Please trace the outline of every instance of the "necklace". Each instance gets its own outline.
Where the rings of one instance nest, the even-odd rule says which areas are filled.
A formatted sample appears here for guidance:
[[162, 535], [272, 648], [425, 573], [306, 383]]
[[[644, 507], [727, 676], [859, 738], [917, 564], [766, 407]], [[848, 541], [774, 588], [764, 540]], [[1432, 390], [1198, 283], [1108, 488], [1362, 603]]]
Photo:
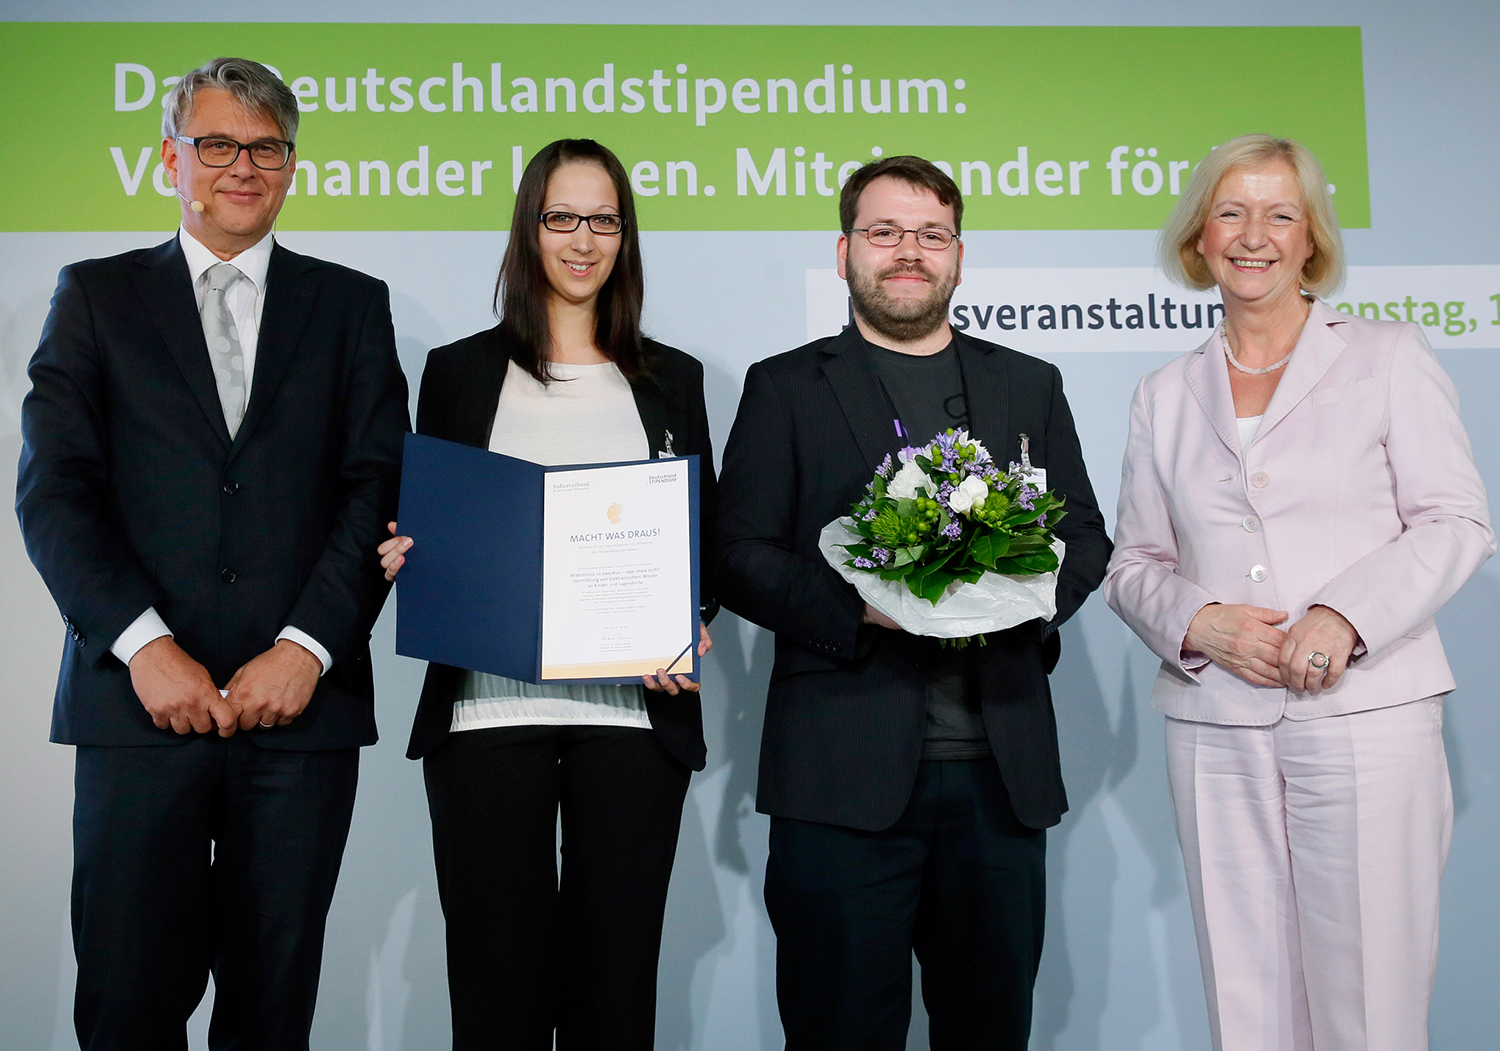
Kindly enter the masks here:
[[1223, 350], [1231, 366], [1242, 373], [1250, 375], [1263, 375], [1271, 373], [1280, 369], [1286, 365], [1294, 351], [1290, 352], [1280, 360], [1268, 366], [1255, 368], [1248, 367], [1239, 362], [1230, 346], [1225, 325], [1222, 320], [1218, 331]]

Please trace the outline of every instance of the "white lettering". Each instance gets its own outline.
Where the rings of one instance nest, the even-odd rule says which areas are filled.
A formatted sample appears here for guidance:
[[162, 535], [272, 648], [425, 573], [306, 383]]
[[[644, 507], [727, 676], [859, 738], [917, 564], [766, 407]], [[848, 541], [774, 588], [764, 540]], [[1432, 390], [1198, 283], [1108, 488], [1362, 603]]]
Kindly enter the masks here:
[[[133, 63], [115, 63], [115, 86], [114, 106], [116, 112], [134, 111], [143, 109], [151, 103], [155, 96], [156, 84], [152, 71], [146, 66]], [[140, 77], [142, 82], [140, 96], [134, 100], [128, 99], [129, 83], [128, 78], [132, 75]]]
[[775, 193], [779, 196], [786, 196], [786, 148], [776, 148], [773, 152], [767, 167], [763, 175], [757, 168], [750, 150], [742, 147], [737, 149], [737, 187], [738, 195], [745, 196], [749, 194], [749, 185], [753, 184], [757, 194], [763, 196], [770, 192], [773, 177], [776, 185]]
[[135, 196], [139, 188], [149, 163], [152, 152], [151, 147], [142, 147], [135, 167], [132, 172], [127, 167], [123, 151], [120, 147], [110, 147], [110, 152], [127, 196]]

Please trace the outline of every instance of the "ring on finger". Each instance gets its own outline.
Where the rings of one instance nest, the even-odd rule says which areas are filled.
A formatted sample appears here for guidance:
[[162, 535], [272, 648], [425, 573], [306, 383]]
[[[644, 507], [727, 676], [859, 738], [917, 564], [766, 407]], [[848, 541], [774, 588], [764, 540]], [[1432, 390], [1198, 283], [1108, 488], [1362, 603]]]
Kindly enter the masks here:
[[1320, 671], [1326, 671], [1331, 662], [1329, 656], [1321, 651], [1313, 651], [1308, 658], [1308, 662], [1311, 667]]
[[259, 720], [257, 725], [262, 728], [273, 728], [276, 724], [273, 722], [267, 722], [263, 720]]

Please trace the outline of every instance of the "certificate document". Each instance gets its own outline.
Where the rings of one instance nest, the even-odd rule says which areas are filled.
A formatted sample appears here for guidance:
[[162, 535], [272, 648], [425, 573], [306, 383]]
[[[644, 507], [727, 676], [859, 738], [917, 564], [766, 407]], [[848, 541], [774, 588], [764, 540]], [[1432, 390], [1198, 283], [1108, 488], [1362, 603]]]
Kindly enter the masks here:
[[698, 458], [694, 456], [617, 464], [545, 467], [488, 451], [414, 434], [406, 438], [399, 521], [416, 540], [398, 581], [397, 653], [528, 682], [634, 683], [662, 668], [698, 679]]
[[684, 460], [659, 460], [613, 466], [559, 470], [545, 476], [541, 677], [543, 681], [638, 677], [661, 669], [691, 675], [694, 666], [693, 651], [698, 640], [690, 552], [692, 546], [690, 464]]

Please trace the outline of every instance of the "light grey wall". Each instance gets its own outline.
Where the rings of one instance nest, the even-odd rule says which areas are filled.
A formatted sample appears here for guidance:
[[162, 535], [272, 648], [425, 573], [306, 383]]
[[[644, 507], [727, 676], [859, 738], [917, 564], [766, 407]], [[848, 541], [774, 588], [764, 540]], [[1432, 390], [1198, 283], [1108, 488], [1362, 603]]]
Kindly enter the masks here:
[[[1204, 1049], [1208, 1039], [1196, 955], [1162, 769], [1161, 718], [1148, 708], [1155, 661], [1096, 598], [1064, 631], [1065, 657], [1053, 680], [1072, 811], [1050, 837], [1051, 905], [1033, 1048], [1061, 1051]], [[574, 21], [943, 24], [1357, 24], [1363, 28], [1373, 227], [1347, 234], [1353, 264], [1495, 263], [1500, 237], [1500, 62], [1500, 8], [1491, 2], [1210, 4], [975, 0], [942, 4], [768, 0], [747, 6], [585, 0], [568, 9]], [[703, 694], [711, 760], [690, 791], [669, 907], [661, 973], [659, 1048], [766, 1049], [781, 1046], [773, 993], [774, 945], [760, 898], [767, 823], [753, 811], [754, 770], [770, 644], [765, 634], [727, 615], [717, 623]], [[386, 740], [364, 753], [359, 804], [330, 923], [314, 1045], [319, 1051], [442, 1047], [448, 1035], [442, 942], [419, 766], [401, 758], [421, 672], [417, 663], [393, 655], [391, 609], [376, 630], [377, 705]], [[67, 937], [71, 750], [45, 743], [62, 624], [23, 552], [14, 517], [0, 514], [0, 1034], [0, 1048], [34, 1051], [71, 1047], [71, 958]], [[1487, 566], [1438, 617], [1460, 687], [1449, 701], [1447, 733], [1458, 815], [1444, 898], [1443, 944], [1433, 1011], [1433, 1048], [1456, 1051], [1492, 1046], [1493, 995], [1500, 978], [1500, 914], [1492, 877], [1500, 862], [1500, 717], [1492, 698], [1500, 673], [1500, 568]], [[803, 270], [831, 265], [832, 237], [805, 233], [648, 233], [649, 329], [704, 360], [716, 440], [723, 444], [748, 363], [803, 342]], [[415, 389], [426, 349], [490, 324], [486, 305], [501, 246], [492, 234], [286, 234], [290, 247], [355, 265], [390, 282], [402, 360]], [[135, 234], [0, 234], [0, 491], [11, 492], [24, 376], [60, 265], [164, 239], [166, 230]], [[1188, 347], [1164, 344], [1160, 353], [1059, 356], [1100, 502], [1113, 511], [1129, 394], [1137, 377]], [[972, 233], [965, 238], [972, 266], [1142, 266], [1152, 257], [1148, 232]], [[1459, 385], [1478, 460], [1492, 489], [1500, 485], [1500, 425], [1487, 410], [1500, 394], [1500, 370], [1491, 351], [1447, 351], [1441, 358]], [[203, 7], [175, 0], [0, 0], [0, 19], [202, 19]], [[535, 21], [537, 9], [514, 2], [366, 0], [358, 17], [370, 21]], [[1222, 80], [1201, 86], [1210, 95], [1252, 90], [1256, 78], [1298, 76], [1271, 54], [1225, 53]], [[274, 0], [257, 8], [258, 19], [340, 21], [350, 12], [330, 0]], [[43, 129], [35, 151], [7, 159], [47, 176], [45, 137], [62, 129]], [[927, 1046], [918, 1007], [911, 1046]]]

